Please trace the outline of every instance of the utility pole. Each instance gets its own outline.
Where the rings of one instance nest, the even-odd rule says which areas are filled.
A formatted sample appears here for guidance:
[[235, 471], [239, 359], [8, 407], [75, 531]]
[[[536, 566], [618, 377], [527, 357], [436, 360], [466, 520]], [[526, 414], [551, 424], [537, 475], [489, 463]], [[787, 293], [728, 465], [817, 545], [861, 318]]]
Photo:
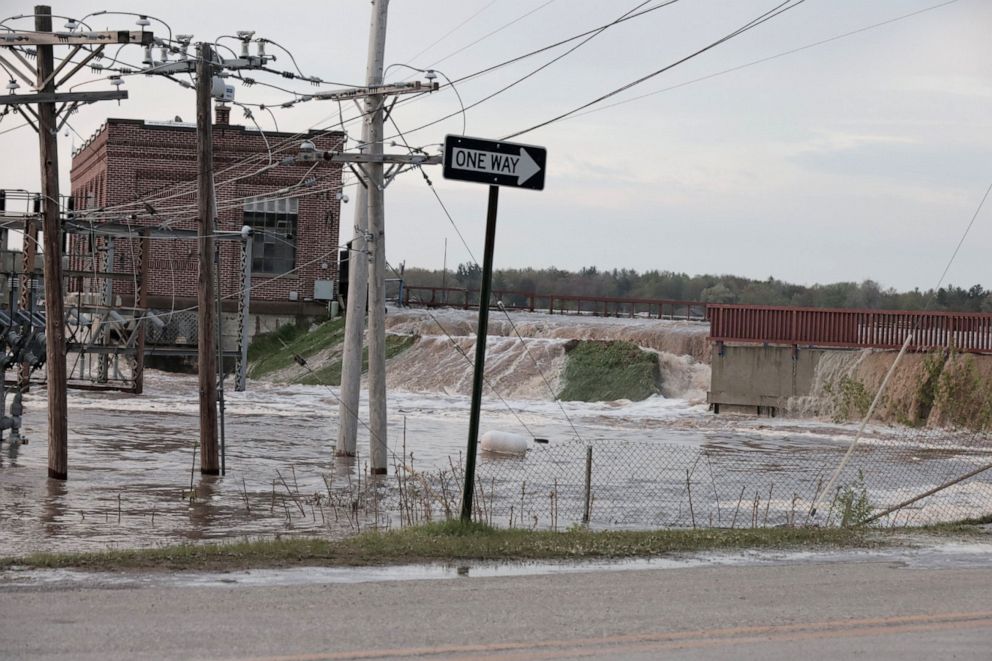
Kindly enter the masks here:
[[[368, 110], [372, 111], [369, 140], [370, 154], [373, 159], [368, 168], [368, 183], [369, 265], [368, 384], [370, 419], [370, 473], [375, 474], [387, 474], [387, 409], [385, 379], [385, 285], [384, 170], [382, 161], [383, 147], [384, 95], [373, 95], [368, 98]], [[377, 77], [368, 81], [370, 87], [382, 85], [382, 67], [386, 32], [388, 0], [374, 0], [374, 37], [378, 47], [376, 68], [371, 72]]]
[[[44, 244], [44, 267], [48, 417], [48, 477], [60, 480], [67, 480], [67, 408], [61, 234], [57, 136], [58, 128], [55, 102], [39, 102], [38, 107], [38, 129], [40, 147]], [[55, 92], [53, 47], [49, 45], [37, 46], [37, 82], [40, 94], [51, 94]], [[52, 32], [51, 8], [47, 6], [35, 6], [35, 28], [37, 32]]]
[[[439, 164], [440, 157], [424, 154], [383, 154], [384, 99], [391, 95], [428, 93], [438, 90], [438, 84], [429, 77], [426, 86], [419, 81], [383, 85], [383, 73], [387, 20], [388, 0], [372, 0], [365, 88], [349, 88], [317, 92], [312, 95], [316, 100], [356, 101], [364, 98], [361, 154], [326, 151], [319, 154], [312, 145], [301, 159], [348, 163], [361, 182], [356, 198], [354, 237], [350, 244], [348, 263], [349, 281], [341, 378], [338, 439], [336, 450], [337, 456], [354, 456], [356, 452], [362, 364], [362, 340], [367, 299], [369, 312], [370, 471], [374, 474], [386, 474], [387, 447], [385, 381], [385, 278], [384, 209], [383, 198], [386, 185], [402, 166]], [[391, 169], [384, 174], [384, 164], [389, 164]]]
[[[42, 188], [40, 201], [44, 238], [45, 334], [48, 405], [48, 477], [61, 480], [67, 479], [67, 434], [65, 340], [62, 265], [62, 252], [58, 171], [57, 132], [79, 105], [104, 100], [120, 100], [128, 97], [125, 90], [94, 92], [58, 92], [59, 88], [65, 85], [93, 59], [100, 56], [108, 45], [140, 44], [147, 47], [153, 43], [154, 34], [143, 31], [120, 31], [52, 32], [52, 14], [49, 6], [39, 5], [34, 8], [35, 32], [8, 31], [0, 45], [0, 60], [11, 78], [7, 88], [12, 93], [0, 96], [0, 105], [17, 106], [23, 119], [39, 134]], [[25, 223], [25, 285], [31, 286], [37, 226], [31, 221]], [[53, 46], [72, 47], [69, 54], [55, 67]], [[17, 78], [31, 86], [36, 93], [16, 94]], [[34, 46], [38, 64], [33, 65], [21, 53], [25, 48]], [[91, 46], [78, 63], [72, 60], [84, 46]], [[30, 292], [22, 291], [22, 306], [30, 300]], [[27, 372], [22, 370], [19, 385], [25, 387]]]
[[[342, 359], [342, 375], [340, 393], [338, 440], [336, 452], [338, 456], [355, 456], [356, 452], [362, 364], [362, 353], [368, 283], [368, 266], [366, 236], [368, 229], [368, 198], [364, 181], [356, 193], [354, 220], [354, 237], [349, 245], [348, 267], [349, 281], [346, 308], [344, 347]], [[366, 121], [362, 133], [363, 146], [368, 140], [368, 124]]]
[[[337, 448], [337, 455], [354, 456], [357, 444], [358, 414], [362, 365], [362, 339], [367, 293], [369, 297], [370, 322], [369, 339], [371, 434], [370, 468], [374, 474], [380, 465], [385, 473], [385, 388], [382, 382], [381, 407], [375, 404], [372, 373], [373, 354], [383, 343], [374, 343], [373, 315], [374, 311], [370, 274], [375, 272], [375, 260], [367, 258], [369, 247], [365, 239], [370, 229], [370, 217], [374, 203], [377, 209], [379, 230], [381, 234], [382, 202], [382, 178], [383, 168], [381, 163], [368, 163], [364, 170], [366, 175], [364, 185], [358, 190], [355, 213], [355, 234], [349, 254], [349, 282], [342, 372], [339, 434]], [[373, 0], [368, 47], [366, 80], [368, 87], [381, 85], [383, 73], [388, 0]], [[368, 150], [374, 155], [382, 156], [382, 95], [373, 95], [365, 98], [365, 118], [362, 135], [362, 152]], [[380, 408], [383, 421], [379, 426], [376, 418]], [[373, 191], [378, 193], [377, 199], [373, 202]], [[376, 142], [376, 125], [378, 129], [378, 142]], [[382, 260], [384, 284], [384, 255]], [[380, 251], [375, 249], [372, 254], [377, 255]], [[380, 464], [375, 462], [381, 456]]]
[[198, 217], [197, 234], [199, 253], [198, 300], [198, 360], [201, 475], [219, 475], [217, 421], [217, 376], [214, 274], [215, 241], [213, 237], [214, 202], [211, 93], [213, 77], [212, 50], [209, 44], [201, 43], [198, 50], [196, 93], [197, 121], [198, 196]]

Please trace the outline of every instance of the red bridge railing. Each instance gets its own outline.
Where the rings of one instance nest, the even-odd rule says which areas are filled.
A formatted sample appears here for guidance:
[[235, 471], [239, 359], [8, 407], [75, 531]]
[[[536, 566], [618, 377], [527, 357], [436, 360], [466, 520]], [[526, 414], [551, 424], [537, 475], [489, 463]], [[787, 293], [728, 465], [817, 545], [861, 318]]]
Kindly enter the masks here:
[[[502, 302], [504, 307], [511, 310], [546, 311], [552, 314], [583, 314], [601, 316], [619, 316], [688, 319], [702, 321], [706, 319], [707, 304], [703, 302], [657, 299], [544, 294], [522, 291], [493, 289], [493, 299]], [[479, 307], [479, 290], [418, 286], [403, 286], [403, 304], [408, 305], [422, 305], [428, 307], [460, 307], [466, 309], [474, 309]]]
[[899, 349], [909, 333], [914, 333], [909, 349], [919, 351], [937, 348], [953, 347], [959, 351], [977, 353], [992, 353], [992, 314], [977, 313], [891, 311], [728, 305], [708, 304], [707, 315], [711, 325], [710, 338], [717, 342], [761, 343], [831, 347]]
[[[493, 290], [493, 298], [511, 310], [546, 311], [550, 313], [708, 320], [710, 324], [710, 339], [715, 342], [727, 342], [853, 348], [900, 349], [909, 332], [914, 334], [909, 349], [916, 351], [953, 347], [959, 351], [975, 353], [992, 353], [992, 313], [928, 312], [858, 309], [811, 308], [717, 304], [680, 300], [543, 294], [511, 290]], [[403, 301], [405, 305], [442, 306], [476, 309], [479, 304], [479, 290], [418, 286], [404, 286]]]

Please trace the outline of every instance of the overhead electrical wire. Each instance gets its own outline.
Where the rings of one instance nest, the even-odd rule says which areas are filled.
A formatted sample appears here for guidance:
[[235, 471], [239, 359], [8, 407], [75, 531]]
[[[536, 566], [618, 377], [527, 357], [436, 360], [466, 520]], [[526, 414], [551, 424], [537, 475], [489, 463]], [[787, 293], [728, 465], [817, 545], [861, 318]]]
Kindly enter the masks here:
[[[150, 198], [146, 197], [139, 200], [137, 200], [131, 203], [126, 203], [122, 205], [118, 205], [121, 207], [126, 208], [132, 207], [145, 201], [155, 201], [156, 198]], [[346, 121], [350, 122], [359, 119], [363, 115], [359, 115], [359, 117], [352, 118]], [[679, 0], [669, 0], [669, 2], [666, 2], [665, 5], [673, 3]], [[638, 8], [648, 4], [648, 2], [645, 2], [638, 5]], [[408, 97], [407, 101], [412, 101], [415, 97]], [[606, 28], [601, 28], [597, 31], [592, 31], [595, 32], [601, 31]], [[140, 70], [137, 70], [132, 73], [140, 73]], [[450, 87], [455, 88], [453, 84], [449, 83]], [[298, 136], [303, 135], [303, 133], [299, 133]], [[108, 212], [109, 208], [103, 210]], [[464, 109], [460, 111], [464, 113]], [[272, 109], [269, 109], [270, 114]], [[476, 105], [479, 103], [477, 101]], [[447, 76], [444, 77], [447, 78]], [[344, 122], [341, 123], [344, 124]], [[323, 121], [325, 120], [320, 120]]]
[[961, 0], [946, 0], [946, 1], [889, 19], [842, 33], [811, 43], [784, 51], [729, 68], [637, 96], [576, 113], [570, 117], [575, 118], [600, 112], [647, 98], [731, 73], [824, 45], [882, 27], [959, 2]]
[[713, 49], [753, 29], [774, 18], [803, 4], [807, 0], [787, 0], [774, 8], [760, 15], [733, 31], [699, 49], [671, 63], [610, 91], [592, 100], [563, 113], [525, 129], [510, 134], [502, 138], [507, 140], [526, 134], [549, 125], [566, 118], [647, 81]]
[[491, 0], [490, 2], [459, 23], [433, 42], [423, 48], [418, 52], [406, 58], [408, 60], [415, 60], [422, 55], [427, 52], [453, 34], [461, 29], [466, 25], [490, 8], [496, 4], [497, 0]]
[[[540, 5], [530, 10], [484, 35], [433, 62], [425, 68], [431, 68], [468, 49], [473, 47], [543, 9], [554, 2], [556, 0], [547, 0]], [[416, 59], [417, 55], [408, 59]]]

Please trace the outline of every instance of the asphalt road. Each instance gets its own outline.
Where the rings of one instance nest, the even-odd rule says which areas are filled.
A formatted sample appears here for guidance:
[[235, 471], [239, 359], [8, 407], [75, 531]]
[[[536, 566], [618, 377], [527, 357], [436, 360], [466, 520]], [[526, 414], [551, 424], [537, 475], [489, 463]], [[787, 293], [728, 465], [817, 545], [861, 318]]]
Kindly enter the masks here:
[[980, 659], [992, 659], [992, 565], [920, 567], [884, 560], [564, 573], [527, 576], [268, 586], [164, 585], [155, 578], [139, 586], [0, 583], [0, 659], [255, 659], [292, 661], [395, 658], [552, 659], [586, 658], [685, 659]]

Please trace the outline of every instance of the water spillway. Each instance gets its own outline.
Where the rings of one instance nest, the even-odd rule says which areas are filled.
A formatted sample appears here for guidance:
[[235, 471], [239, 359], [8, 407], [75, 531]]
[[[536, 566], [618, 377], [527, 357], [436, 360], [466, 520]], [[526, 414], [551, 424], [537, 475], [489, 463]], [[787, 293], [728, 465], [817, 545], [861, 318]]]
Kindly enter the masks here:
[[[486, 372], [487, 381], [501, 396], [516, 399], [553, 400], [562, 392], [569, 352], [579, 342], [627, 342], [657, 357], [658, 391], [663, 397], [684, 399], [697, 403], [704, 401], [709, 379], [709, 346], [707, 340], [708, 327], [705, 323], [637, 318], [602, 318], [582, 316], [552, 316], [544, 314], [514, 313], [508, 318], [494, 312], [488, 326]], [[387, 317], [387, 333], [417, 337], [412, 347], [390, 360], [387, 369], [388, 388], [416, 392], [467, 395], [471, 389], [477, 312], [446, 309], [437, 311], [415, 310], [392, 311]]]

